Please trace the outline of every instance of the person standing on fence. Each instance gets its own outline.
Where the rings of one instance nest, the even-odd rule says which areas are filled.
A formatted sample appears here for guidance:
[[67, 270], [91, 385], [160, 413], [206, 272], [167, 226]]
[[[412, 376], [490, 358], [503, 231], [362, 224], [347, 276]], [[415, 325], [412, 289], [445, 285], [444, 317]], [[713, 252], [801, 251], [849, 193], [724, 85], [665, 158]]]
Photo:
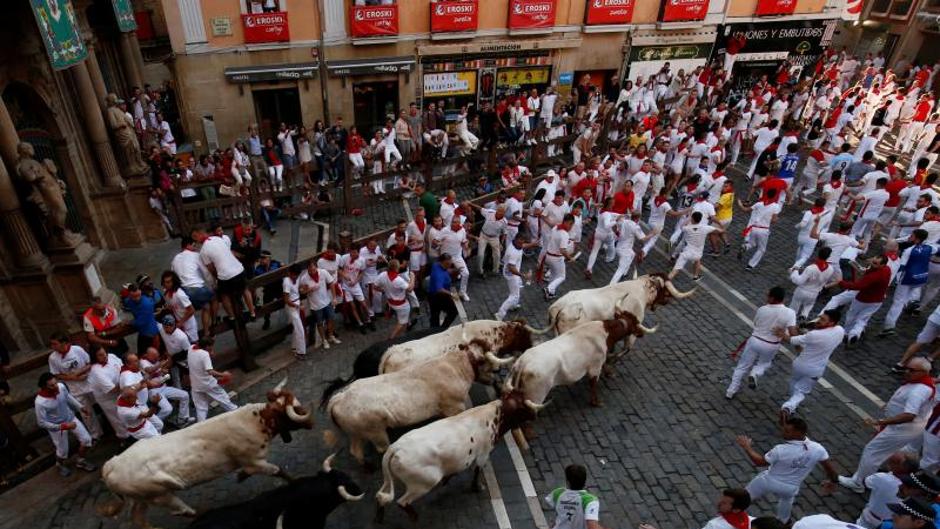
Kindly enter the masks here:
[[416, 137], [408, 119], [408, 112], [403, 109], [399, 112], [399, 116], [394, 125], [397, 143], [399, 151], [406, 165], [409, 164], [415, 151], [415, 141]]
[[195, 243], [191, 237], [183, 236], [181, 242], [181, 252], [174, 257], [171, 263], [171, 269], [179, 277], [181, 288], [187, 295], [195, 310], [201, 311], [200, 317], [204, 334], [210, 332], [218, 307], [218, 301], [208, 283], [211, 278], [211, 273], [201, 260], [199, 252], [195, 250]]
[[265, 152], [264, 156], [267, 164], [268, 172], [271, 182], [272, 187], [275, 192], [280, 192], [284, 190], [283, 179], [284, 166], [272, 139], [268, 138], [265, 143]]
[[306, 360], [306, 338], [304, 326], [304, 313], [300, 296], [300, 286], [299, 277], [303, 269], [300, 264], [294, 264], [289, 267], [287, 276], [282, 279], [282, 296], [291, 326], [291, 347], [296, 359], [301, 360]]
[[[192, 234], [193, 239], [201, 244], [200, 253], [201, 261], [217, 280], [217, 291], [229, 317], [236, 318], [240, 316], [240, 309], [239, 296], [243, 299], [252, 320], [256, 318], [252, 292], [247, 286], [244, 266], [234, 255], [231, 249], [224, 239], [215, 235], [209, 237], [203, 229], [195, 229]], [[217, 226], [213, 226], [214, 232]]]
[[460, 152], [461, 156], [467, 156], [475, 150], [479, 143], [479, 138], [469, 131], [468, 125], [469, 121], [468, 112], [468, 108], [465, 104], [461, 109], [457, 119], [456, 129], [457, 135], [461, 141]]
[[87, 380], [92, 364], [88, 353], [81, 347], [72, 343], [68, 336], [62, 332], [52, 334], [49, 344], [52, 351], [48, 358], [49, 372], [66, 385], [71, 395], [80, 405], [80, 412], [82, 420], [94, 440], [100, 439], [102, 435], [102, 430], [93, 408], [95, 401]]
[[289, 172], [297, 163], [296, 149], [293, 137], [297, 136], [297, 127], [289, 128], [283, 121], [280, 126], [277, 138], [281, 148], [282, 159], [284, 166]]
[[69, 454], [68, 434], [70, 430], [79, 441], [79, 447], [75, 463], [75, 467], [88, 472], [94, 471], [97, 467], [85, 459], [85, 454], [93, 445], [93, 439], [83, 424], [75, 416], [73, 408], [78, 409], [82, 406], [69, 392], [65, 384], [60, 383], [53, 374], [47, 372], [40, 376], [38, 382], [39, 390], [34, 400], [34, 409], [38, 426], [48, 432], [55, 449], [56, 463], [60, 476], [67, 477], [72, 474], [67, 465]]
[[189, 367], [192, 395], [197, 421], [202, 422], [207, 419], [210, 401], [216, 401], [224, 411], [231, 411], [237, 409], [237, 405], [232, 402], [222, 385], [231, 380], [231, 374], [227, 371], [221, 372], [214, 369], [211, 359], [215, 340], [211, 337], [202, 337], [198, 343], [192, 346], [188, 354], [187, 363]]
[[384, 165], [386, 172], [401, 162], [403, 158], [396, 145], [396, 140], [397, 136], [394, 124], [391, 119], [387, 119], [383, 130], [384, 138]]

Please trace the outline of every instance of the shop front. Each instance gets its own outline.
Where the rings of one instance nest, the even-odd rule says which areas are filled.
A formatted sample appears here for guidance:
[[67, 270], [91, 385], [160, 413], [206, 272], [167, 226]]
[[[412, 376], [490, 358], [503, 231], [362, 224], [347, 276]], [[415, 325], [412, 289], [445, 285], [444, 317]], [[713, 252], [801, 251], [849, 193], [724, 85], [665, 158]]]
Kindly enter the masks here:
[[[305, 117], [301, 100], [319, 92], [311, 82], [317, 80], [319, 63], [274, 64], [242, 67], [229, 67], [224, 70], [225, 79], [232, 85], [237, 86], [240, 95], [250, 95], [254, 114], [254, 122], [258, 124], [262, 137], [271, 137], [276, 134], [279, 124], [298, 125], [305, 123]], [[226, 126], [227, 116], [218, 115], [211, 118], [212, 121], [221, 124], [224, 132], [232, 132]], [[225, 100], [223, 93], [216, 93], [217, 100]]]
[[638, 76], [647, 79], [660, 72], [667, 62], [673, 75], [682, 70], [689, 73], [699, 66], [703, 66], [708, 62], [717, 32], [713, 26], [694, 31], [672, 32], [668, 34], [646, 33], [638, 33], [632, 38], [629, 52], [627, 56], [626, 79], [636, 82]]
[[352, 108], [353, 112], [351, 124], [355, 124], [362, 135], [370, 135], [377, 129], [385, 125], [385, 119], [395, 119], [399, 109], [407, 107], [407, 102], [401, 98], [401, 94], [407, 94], [415, 68], [415, 59], [409, 55], [398, 57], [379, 57], [363, 59], [337, 60], [326, 60], [326, 66], [330, 79], [328, 87], [328, 95], [334, 118], [343, 116], [342, 109]]
[[743, 93], [763, 75], [773, 76], [784, 60], [801, 70], [812, 66], [830, 44], [838, 23], [837, 19], [825, 20], [816, 19], [781, 22], [763, 22], [739, 24], [732, 24], [721, 26], [713, 54], [716, 58], [724, 53], [726, 43], [731, 36], [740, 33], [744, 36], [744, 45], [736, 56], [733, 68], [732, 90]]

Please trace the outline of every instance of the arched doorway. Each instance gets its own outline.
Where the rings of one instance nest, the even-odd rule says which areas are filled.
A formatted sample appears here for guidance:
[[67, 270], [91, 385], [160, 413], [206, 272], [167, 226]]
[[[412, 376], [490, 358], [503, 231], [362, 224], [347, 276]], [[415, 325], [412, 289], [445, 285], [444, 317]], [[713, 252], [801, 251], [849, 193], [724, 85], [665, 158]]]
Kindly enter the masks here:
[[[3, 90], [2, 99], [9, 112], [20, 141], [27, 142], [33, 146], [36, 160], [50, 159], [58, 169], [58, 175], [66, 184], [65, 200], [68, 210], [66, 221], [69, 229], [76, 233], [85, 233], [84, 225], [73, 195], [69, 188], [73, 183], [71, 162], [66, 158], [67, 146], [58, 129], [45, 102], [32, 88], [20, 83], [12, 83]], [[42, 214], [38, 206], [28, 199], [31, 192], [30, 186], [17, 177], [14, 177], [15, 186], [29, 224], [33, 227], [41, 246], [44, 250], [50, 239], [42, 219]]]

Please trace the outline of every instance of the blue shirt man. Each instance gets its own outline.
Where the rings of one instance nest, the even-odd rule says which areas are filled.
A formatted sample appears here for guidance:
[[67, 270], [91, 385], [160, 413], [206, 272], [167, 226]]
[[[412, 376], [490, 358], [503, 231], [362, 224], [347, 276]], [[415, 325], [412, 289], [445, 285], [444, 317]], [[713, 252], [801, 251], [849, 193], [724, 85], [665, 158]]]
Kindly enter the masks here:
[[914, 244], [903, 251], [899, 260], [900, 266], [892, 304], [886, 316], [883, 330], [879, 333], [879, 337], [894, 335], [896, 323], [903, 310], [909, 305], [913, 305], [920, 299], [922, 287], [927, 283], [931, 257], [938, 252], [934, 246], [925, 243], [929, 233], [922, 229], [917, 229], [912, 232], [910, 239]]
[[151, 337], [157, 336], [159, 332], [159, 327], [155, 317], [155, 298], [149, 296], [143, 295], [137, 286], [132, 284], [128, 289], [127, 296], [123, 298], [124, 308], [133, 315], [133, 326], [140, 336]]
[[[789, 152], [782, 158], [779, 171], [778, 172], [778, 177], [783, 179], [792, 180], [795, 176], [796, 171], [800, 160], [799, 155], [794, 152]], [[791, 144], [788, 148], [796, 147], [796, 144]]]
[[[450, 292], [451, 284], [451, 278], [449, 270], [451, 263], [450, 255], [444, 254], [440, 260], [431, 265], [428, 287], [428, 299], [430, 307], [430, 324], [432, 328], [448, 328], [458, 315], [457, 308]], [[444, 321], [440, 321], [441, 311], [445, 314]]]
[[451, 277], [449, 273], [440, 262], [432, 263], [429, 280], [429, 294], [435, 294], [440, 292], [443, 290], [449, 293], [451, 286]]

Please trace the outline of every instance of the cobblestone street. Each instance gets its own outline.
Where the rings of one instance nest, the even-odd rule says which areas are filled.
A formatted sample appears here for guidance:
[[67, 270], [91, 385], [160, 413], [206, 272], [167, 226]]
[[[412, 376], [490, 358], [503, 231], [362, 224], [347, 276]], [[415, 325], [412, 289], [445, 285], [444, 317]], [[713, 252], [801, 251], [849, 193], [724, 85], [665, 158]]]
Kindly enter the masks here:
[[[535, 426], [538, 436], [531, 441], [522, 466], [513, 459], [515, 447], [501, 443], [491, 461], [499, 491], [468, 492], [471, 476], [463, 473], [416, 504], [422, 519], [415, 527], [400, 511], [390, 509], [384, 525], [373, 525], [374, 497], [382, 475], [362, 473], [345, 450], [337, 459], [337, 467], [351, 472], [368, 493], [365, 501], [340, 507], [327, 522], [331, 528], [399, 527], [450, 528], [537, 528], [537, 517], [530, 509], [533, 492], [540, 497], [564, 482], [563, 466], [576, 461], [588, 467], [588, 488], [600, 495], [602, 524], [612, 528], [628, 528], [645, 521], [663, 529], [700, 527], [713, 516], [718, 493], [724, 487], [745, 485], [757, 471], [734, 442], [735, 434], [750, 434], [758, 450], [767, 450], [780, 440], [776, 425], [777, 409], [786, 396], [791, 360], [782, 352], [757, 390], [744, 390], [733, 402], [723, 399], [733, 364], [728, 354], [749, 334], [749, 320], [770, 286], [781, 284], [793, 291], [785, 275], [796, 254], [796, 223], [803, 212], [788, 208], [773, 227], [768, 253], [756, 271], [747, 272], [733, 254], [704, 260], [707, 271], [693, 297], [676, 301], [647, 315], [647, 325], [658, 324], [658, 332], [640, 339], [632, 352], [622, 358], [599, 386], [603, 408], [589, 408], [587, 383], [555, 389]], [[901, 319], [897, 338], [874, 339], [882, 309], [869, 328], [868, 337], [852, 350], [837, 349], [830, 371], [799, 410], [810, 423], [810, 437], [826, 446], [841, 473], [851, 473], [870, 434], [861, 421], [865, 414], [875, 414], [901, 381], [887, 371], [916, 333], [932, 307], [925, 307], [923, 317]], [[350, 373], [353, 356], [367, 344], [388, 334], [388, 321], [367, 337], [345, 333], [341, 347], [311, 353], [311, 360], [294, 365], [240, 395], [240, 403], [257, 401], [284, 375], [305, 405], [318, 399], [324, 380]], [[20, 527], [71, 529], [132, 527], [127, 519], [100, 519], [94, 508], [111, 497], [99, 481], [57, 503], [52, 510], [37, 513], [24, 504]], [[314, 431], [298, 433], [290, 446], [275, 441], [270, 459], [296, 475], [315, 473], [328, 451], [320, 436], [329, 421], [320, 413]], [[243, 500], [280, 484], [273, 478], [256, 477], [237, 485], [234, 475], [181, 493], [181, 497], [199, 511]], [[863, 505], [862, 497], [842, 488], [828, 498], [819, 493], [823, 472], [817, 469], [807, 481], [796, 502], [794, 517], [825, 511], [843, 520], [854, 520]], [[491, 319], [507, 290], [501, 277], [471, 278], [469, 303], [465, 303], [468, 319]], [[614, 268], [600, 259], [592, 282], [583, 278], [584, 256], [569, 268], [568, 279], [559, 292], [606, 284]], [[520, 315], [535, 327], [547, 324], [546, 303], [538, 286], [526, 286]], [[670, 267], [660, 245], [640, 266], [640, 273], [664, 271]], [[188, 520], [171, 517], [162, 509], [151, 509], [152, 522], [167, 529], [185, 527]], [[730, 230], [731, 240], [737, 243], [748, 214], [738, 210]], [[763, 499], [752, 508], [751, 515], [771, 513], [774, 505]], [[676, 283], [682, 291], [694, 286], [687, 275], [680, 275]], [[473, 389], [474, 403], [487, 401], [482, 387]], [[739, 193], [748, 185], [736, 174]], [[508, 520], [497, 515], [504, 504]], [[422, 327], [428, 324], [422, 311]]]

